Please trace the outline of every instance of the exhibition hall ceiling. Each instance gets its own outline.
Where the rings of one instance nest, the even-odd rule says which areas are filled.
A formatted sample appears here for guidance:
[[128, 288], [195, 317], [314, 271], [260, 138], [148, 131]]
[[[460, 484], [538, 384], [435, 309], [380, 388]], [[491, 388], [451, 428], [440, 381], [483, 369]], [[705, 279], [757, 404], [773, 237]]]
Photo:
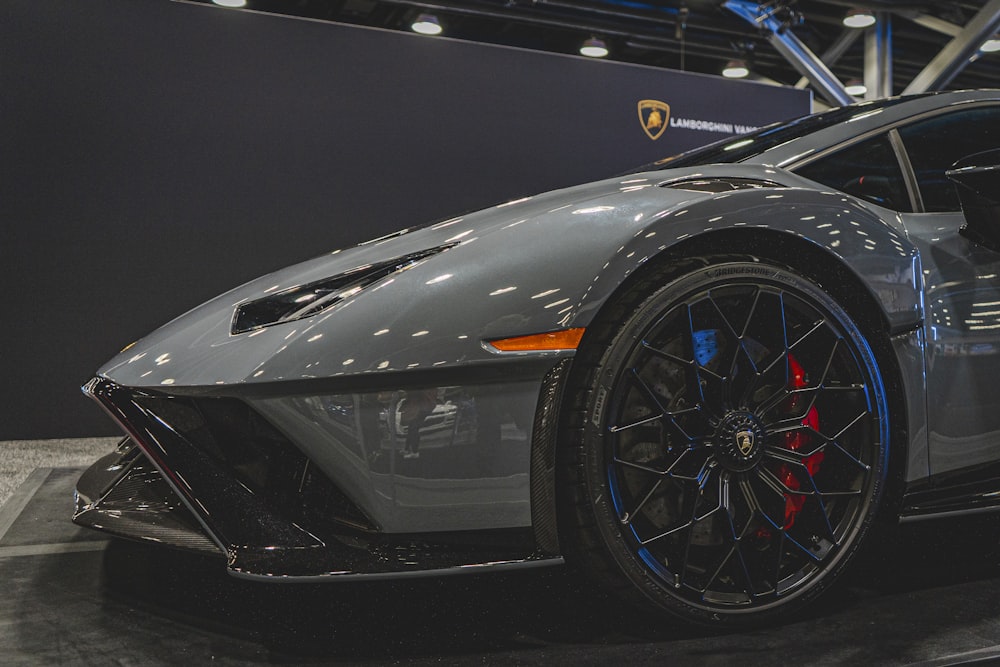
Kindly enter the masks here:
[[798, 69], [776, 49], [774, 32], [739, 15], [725, 4], [749, 6], [782, 34], [787, 31], [819, 57], [841, 83], [864, 82], [866, 41], [871, 63], [872, 40], [864, 38], [865, 28], [846, 28], [844, 18], [855, 9], [866, 9], [878, 15], [887, 27], [881, 44], [888, 44], [891, 55], [891, 91], [899, 94], [947, 47], [954, 49], [970, 27], [987, 25], [989, 34], [961, 61], [970, 60], [944, 87], [948, 89], [1000, 87], [1000, 51], [980, 51], [977, 46], [995, 36], [992, 29], [1000, 19], [1000, 3], [995, 0], [921, 0], [909, 2], [882, 0], [781, 0], [757, 3], [715, 0], [192, 0], [204, 4], [244, 4], [247, 10], [408, 31], [420, 20], [440, 25], [441, 35], [459, 39], [577, 55], [586, 40], [605, 44], [609, 59], [655, 67], [717, 75], [733, 60], [745, 60], [751, 77], [792, 86], [802, 78]]

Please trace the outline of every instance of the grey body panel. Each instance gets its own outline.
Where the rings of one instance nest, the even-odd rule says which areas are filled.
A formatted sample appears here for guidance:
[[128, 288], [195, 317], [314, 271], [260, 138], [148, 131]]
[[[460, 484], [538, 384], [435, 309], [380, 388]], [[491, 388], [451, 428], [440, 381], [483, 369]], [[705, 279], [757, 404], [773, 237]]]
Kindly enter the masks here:
[[1000, 393], [997, 389], [997, 379], [1000, 375], [1000, 253], [976, 245], [957, 232], [964, 220], [962, 214], [909, 214], [905, 220], [912, 239], [921, 248], [926, 289], [927, 315], [925, 323], [928, 397], [926, 411], [928, 424], [929, 474], [938, 474], [997, 461], [1000, 457]]
[[[98, 373], [128, 387], [208, 387], [322, 378], [347, 378], [364, 374], [473, 366], [509, 358], [483, 345], [483, 340], [585, 326], [630, 274], [656, 255], [700, 234], [743, 226], [790, 234], [818, 245], [855, 271], [880, 301], [893, 328], [914, 325], [922, 316], [913, 274], [915, 256], [893, 215], [836, 192], [814, 190], [815, 184], [785, 171], [752, 165], [728, 165], [641, 174], [544, 195], [315, 259], [253, 281], [197, 308], [151, 334], [104, 366]], [[244, 301], [337, 274], [370, 263], [452, 242], [459, 244], [315, 316], [236, 335], [229, 334], [235, 306]], [[785, 187], [713, 194], [657, 186], [684, 177], [715, 175], [770, 180]]]
[[[975, 422], [972, 440], [951, 428], [947, 403], [927, 405], [926, 396], [949, 391], [950, 383], [964, 383], [981, 393], [991, 374], [970, 355], [947, 374], [939, 372], [945, 352], [933, 352], [940, 332], [924, 314], [925, 295], [931, 316], [938, 312], [933, 299], [959, 300], [973, 281], [980, 301], [990, 302], [998, 284], [968, 273], [974, 262], [996, 263], [955, 235], [961, 216], [945, 222], [956, 247], [953, 258], [941, 258], [931, 216], [905, 216], [820, 185], [786, 170], [847, 142], [927, 112], [997, 97], [994, 93], [957, 93], [920, 98], [876, 111], [860, 106], [854, 120], [786, 142], [742, 163], [649, 171], [535, 196], [312, 259], [245, 284], [177, 318], [113, 358], [98, 373], [120, 385], [172, 392], [198, 392], [244, 398], [288, 437], [386, 531], [405, 532], [529, 526], [531, 516], [528, 468], [532, 438], [531, 419], [545, 372], [573, 351], [501, 353], [487, 344], [488, 340], [590, 325], [631, 276], [665, 253], [680, 257], [695, 239], [701, 248], [736, 231], [789, 239], [819, 250], [852, 274], [878, 307], [895, 354], [906, 399], [909, 442], [906, 481], [997, 457], [989, 435], [1000, 431], [986, 411]], [[464, 392], [479, 406], [491, 404], [485, 395], [502, 396], [502, 407], [485, 410], [499, 423], [423, 451], [420, 465], [385, 469], [379, 455], [399, 448], [390, 413], [384, 420], [391, 436], [367, 436], [360, 420], [346, 428], [342, 415], [374, 410], [381, 393], [402, 391], [406, 376], [434, 378], [434, 373], [452, 373], [448, 380], [423, 382], [428, 389]], [[446, 244], [454, 245], [346, 299], [319, 315], [231, 335], [234, 310], [242, 303], [368, 265]], [[738, 178], [770, 182], [773, 186], [716, 193], [683, 189], [677, 182], [695, 178]], [[754, 254], [795, 266], [800, 257], [774, 257], [762, 246]], [[432, 466], [432, 450], [455, 453]], [[325, 398], [341, 407], [317, 409]], [[491, 369], [491, 381], [476, 378], [484, 369]], [[969, 410], [990, 408], [977, 402]]]
[[[438, 387], [418, 392], [420, 396], [433, 395], [434, 404], [418, 428], [419, 438], [415, 438], [405, 420], [407, 395], [405, 391], [335, 395], [282, 397], [251, 399], [249, 404], [289, 437], [385, 533], [405, 533], [524, 527], [530, 525], [529, 456], [529, 434], [540, 384], [533, 382], [513, 382], [492, 386]], [[418, 441], [420, 458], [402, 458], [396, 455], [414, 440]]]

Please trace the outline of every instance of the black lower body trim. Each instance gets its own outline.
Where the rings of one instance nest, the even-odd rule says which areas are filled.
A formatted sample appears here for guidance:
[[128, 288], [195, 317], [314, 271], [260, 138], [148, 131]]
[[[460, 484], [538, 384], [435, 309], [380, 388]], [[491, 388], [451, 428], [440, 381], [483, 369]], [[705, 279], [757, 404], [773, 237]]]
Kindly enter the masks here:
[[531, 517], [537, 546], [542, 553], [556, 555], [560, 554], [556, 513], [556, 493], [555, 472], [559, 414], [565, 382], [571, 366], [571, 360], [566, 358], [550, 370], [543, 380], [533, 425], [530, 467], [531, 499]]
[[1000, 464], [994, 463], [966, 468], [935, 475], [909, 490], [904, 496], [903, 508], [900, 513], [900, 522], [908, 522], [943, 517], [1000, 512]]
[[202, 528], [193, 514], [177, 497], [156, 468], [151, 465], [131, 439], [127, 438], [119, 446], [117, 451], [102, 458], [85, 472], [77, 484], [76, 505], [73, 521], [79, 525], [103, 531], [119, 537], [153, 542], [182, 549], [222, 555], [222, 549]]
[[[308, 477], [313, 466], [304, 466], [298, 496], [290, 497], [286, 476], [271, 480], [269, 471], [301, 452], [289, 452], [247, 406], [225, 403], [209, 407], [187, 402], [193, 399], [146, 394], [97, 377], [84, 390], [98, 401], [130, 435], [116, 454], [102, 459], [82, 476], [78, 488], [78, 510], [75, 520], [82, 525], [134, 539], [161, 542], [182, 548], [224, 554], [231, 575], [273, 581], [329, 580], [359, 577], [389, 578], [462, 573], [559, 564], [563, 559], [537, 549], [531, 528], [451, 534], [390, 535], [364, 525], [363, 515], [352, 521], [339, 490]], [[253, 459], [250, 466], [238, 456], [256, 449], [278, 452]], [[300, 493], [312, 485], [328, 501], [321, 503]], [[226, 440], [238, 439], [238, 451], [231, 451]], [[332, 522], [321, 519], [332, 514], [346, 516]], [[253, 428], [238, 425], [249, 420]]]

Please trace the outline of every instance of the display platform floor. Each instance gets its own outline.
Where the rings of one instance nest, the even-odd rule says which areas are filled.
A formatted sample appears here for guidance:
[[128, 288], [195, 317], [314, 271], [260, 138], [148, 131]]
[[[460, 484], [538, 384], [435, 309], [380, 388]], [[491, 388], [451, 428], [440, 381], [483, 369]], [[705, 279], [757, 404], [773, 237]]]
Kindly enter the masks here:
[[811, 613], [779, 627], [745, 633], [711, 634], [621, 613], [594, 602], [563, 569], [407, 581], [310, 585], [252, 583], [227, 577], [219, 561], [172, 550], [108, 539], [70, 524], [73, 486], [81, 468], [35, 468], [0, 509], [0, 660], [4, 665], [217, 664], [482, 664], [869, 665], [934, 665], [983, 664], [1000, 659], [1000, 520], [990, 519], [908, 529], [888, 554], [866, 561]]

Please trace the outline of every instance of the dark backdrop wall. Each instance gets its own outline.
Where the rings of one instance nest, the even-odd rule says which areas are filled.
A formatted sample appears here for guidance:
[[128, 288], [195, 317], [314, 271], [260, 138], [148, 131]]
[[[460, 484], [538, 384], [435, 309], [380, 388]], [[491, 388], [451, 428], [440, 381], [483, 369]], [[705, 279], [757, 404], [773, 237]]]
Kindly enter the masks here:
[[269, 270], [401, 228], [531, 193], [594, 179], [727, 135], [672, 126], [653, 142], [639, 125], [638, 100], [657, 99], [671, 105], [671, 118], [757, 125], [808, 112], [807, 93], [606, 62], [155, 0], [6, 0], [0, 7], [0, 224], [0, 347], [6, 379], [0, 390], [0, 440], [113, 434], [116, 427], [77, 391], [99, 365], [132, 340], [213, 295]]

